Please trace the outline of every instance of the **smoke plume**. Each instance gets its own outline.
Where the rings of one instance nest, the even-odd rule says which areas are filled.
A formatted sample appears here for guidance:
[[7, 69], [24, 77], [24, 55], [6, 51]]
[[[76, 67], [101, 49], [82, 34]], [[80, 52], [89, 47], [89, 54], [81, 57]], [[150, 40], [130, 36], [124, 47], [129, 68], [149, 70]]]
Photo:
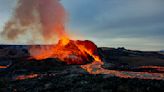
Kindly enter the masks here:
[[45, 41], [49, 41], [54, 38], [58, 38], [59, 39], [67, 35], [65, 32], [65, 28], [64, 28], [66, 20], [66, 14], [64, 8], [59, 1], [60, 0], [18, 0], [17, 5], [13, 14], [9, 21], [6, 23], [4, 28], [1, 34], [3, 37], [9, 40], [16, 40], [20, 37], [18, 36], [26, 36], [29, 32], [31, 37], [30, 41], [32, 42], [36, 39], [41, 39], [41, 38]]

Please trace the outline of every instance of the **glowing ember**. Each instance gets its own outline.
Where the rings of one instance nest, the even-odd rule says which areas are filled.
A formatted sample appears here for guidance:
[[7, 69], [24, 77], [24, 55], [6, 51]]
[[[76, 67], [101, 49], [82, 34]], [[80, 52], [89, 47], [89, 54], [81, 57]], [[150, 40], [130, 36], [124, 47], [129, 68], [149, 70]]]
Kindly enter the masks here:
[[8, 66], [0, 66], [0, 69], [4, 69], [9, 67]]
[[37, 74], [30, 74], [28, 75], [21, 75], [16, 77], [16, 80], [20, 80], [31, 79], [39, 77], [39, 75]]

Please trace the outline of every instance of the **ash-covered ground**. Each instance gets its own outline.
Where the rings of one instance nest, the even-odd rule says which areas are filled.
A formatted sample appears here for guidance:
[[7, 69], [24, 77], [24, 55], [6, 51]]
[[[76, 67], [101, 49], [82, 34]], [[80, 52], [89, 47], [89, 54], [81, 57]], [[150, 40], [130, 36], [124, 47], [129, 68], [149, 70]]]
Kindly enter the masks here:
[[[80, 67], [82, 65], [67, 65], [59, 60], [55, 59], [48, 59], [37, 61], [39, 60], [32, 60], [28, 58], [29, 56], [28, 49], [27, 51], [28, 46], [19, 46], [1, 45], [0, 48], [0, 92], [54, 92], [58, 91], [65, 92], [86, 92], [90, 91], [97, 92], [157, 92], [164, 92], [164, 55], [162, 52], [154, 51], [153, 52], [149, 51], [143, 52], [145, 51], [135, 51], [129, 50], [122, 48], [98, 48], [101, 56], [103, 58], [104, 64], [102, 68], [113, 71], [122, 72], [131, 77], [127, 78], [113, 74], [91, 74], [86, 71]], [[159, 74], [159, 76], [152, 75], [154, 74]]]

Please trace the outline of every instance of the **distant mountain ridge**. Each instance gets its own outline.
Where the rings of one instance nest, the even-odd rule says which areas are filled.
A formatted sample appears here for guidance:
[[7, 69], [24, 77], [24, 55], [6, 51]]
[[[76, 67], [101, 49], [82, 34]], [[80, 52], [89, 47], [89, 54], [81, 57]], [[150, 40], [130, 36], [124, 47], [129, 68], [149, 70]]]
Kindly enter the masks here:
[[164, 52], [164, 50], [160, 50], [160, 52]]

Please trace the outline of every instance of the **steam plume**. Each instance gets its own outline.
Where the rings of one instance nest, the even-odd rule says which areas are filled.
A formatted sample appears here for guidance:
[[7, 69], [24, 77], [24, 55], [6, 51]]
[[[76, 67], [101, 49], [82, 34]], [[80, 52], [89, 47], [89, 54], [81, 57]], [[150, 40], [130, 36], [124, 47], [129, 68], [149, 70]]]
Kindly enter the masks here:
[[6, 24], [1, 34], [4, 37], [10, 40], [16, 40], [18, 37], [23, 35], [23, 36], [30, 32], [30, 33], [32, 36], [31, 40], [34, 40], [38, 35], [38, 37], [42, 37], [44, 40], [45, 41], [52, 39], [56, 35], [59, 39], [66, 35], [65, 31], [63, 30], [65, 29], [64, 27], [66, 20], [66, 14], [64, 8], [60, 3], [59, 0], [18, 0], [16, 9], [15, 10], [12, 17]]

